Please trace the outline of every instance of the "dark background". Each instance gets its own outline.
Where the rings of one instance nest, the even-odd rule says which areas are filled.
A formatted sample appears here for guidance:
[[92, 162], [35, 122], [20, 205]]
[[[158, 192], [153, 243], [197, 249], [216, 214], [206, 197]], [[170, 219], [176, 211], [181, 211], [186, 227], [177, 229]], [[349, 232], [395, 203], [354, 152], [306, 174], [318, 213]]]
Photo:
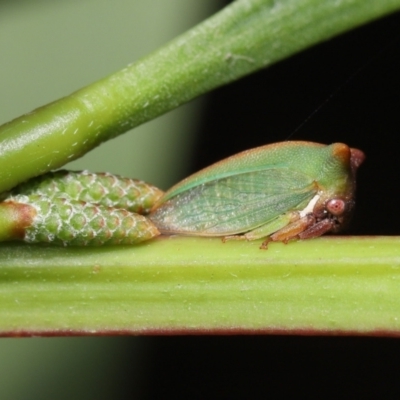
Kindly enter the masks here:
[[[313, 141], [325, 143], [342, 142], [363, 150], [368, 157], [359, 172], [357, 210], [348, 233], [359, 235], [399, 235], [398, 189], [400, 76], [400, 15], [396, 14], [341, 36], [230, 85], [215, 91], [208, 97], [197, 141], [196, 152], [192, 167], [194, 171], [242, 150], [269, 143], [288, 139]], [[388, 338], [243, 336], [238, 337], [163, 337], [150, 339], [154, 348], [148, 371], [151, 382], [147, 385], [145, 398], [152, 399], [170, 398], [181, 399], [283, 398], [288, 396], [310, 398], [400, 398], [400, 341]], [[322, 108], [296, 132], [297, 127], [322, 104]], [[334, 97], [324, 104], [334, 92]]]

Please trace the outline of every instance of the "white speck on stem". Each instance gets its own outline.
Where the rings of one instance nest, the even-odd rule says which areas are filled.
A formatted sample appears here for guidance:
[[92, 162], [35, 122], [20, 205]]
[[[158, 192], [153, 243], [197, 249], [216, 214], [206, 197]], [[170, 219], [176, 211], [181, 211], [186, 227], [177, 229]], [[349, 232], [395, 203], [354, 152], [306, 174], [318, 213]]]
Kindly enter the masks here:
[[239, 60], [243, 60], [253, 64], [255, 63], [255, 60], [253, 58], [246, 56], [238, 54], [227, 53], [225, 56], [225, 61], [230, 61], [234, 62]]

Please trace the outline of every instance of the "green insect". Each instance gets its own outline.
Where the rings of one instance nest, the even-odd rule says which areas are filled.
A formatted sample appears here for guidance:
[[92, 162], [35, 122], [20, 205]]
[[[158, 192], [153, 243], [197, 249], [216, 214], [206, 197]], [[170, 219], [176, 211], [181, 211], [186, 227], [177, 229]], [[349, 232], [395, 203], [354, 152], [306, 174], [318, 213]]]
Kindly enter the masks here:
[[[53, 200], [49, 201], [54, 210], [45, 214], [52, 222], [53, 230], [47, 230], [43, 217], [33, 230], [28, 223], [14, 235], [31, 242], [52, 242], [77, 245], [131, 243], [147, 240], [160, 234], [176, 234], [198, 236], [214, 236], [230, 239], [252, 240], [265, 238], [261, 248], [266, 248], [270, 241], [287, 242], [292, 239], [305, 239], [317, 237], [328, 232], [339, 232], [347, 223], [354, 209], [355, 179], [356, 171], [365, 158], [363, 152], [341, 143], [326, 145], [308, 142], [293, 141], [268, 145], [245, 151], [221, 161], [183, 180], [164, 194], [150, 185], [143, 184], [141, 191], [147, 194], [147, 204], [130, 206], [132, 211], [126, 211], [127, 204], [120, 205], [114, 189], [113, 202], [105, 201], [106, 196], [88, 197], [85, 189], [86, 197], [82, 198], [81, 190], [66, 188], [66, 179], [74, 188], [79, 180], [79, 173], [70, 179], [68, 173], [63, 174], [64, 185]], [[29, 204], [29, 198], [37, 196], [42, 203], [55, 189], [45, 191], [42, 187], [52, 185], [57, 177], [35, 178], [33, 188], [30, 180], [24, 187], [15, 189], [0, 205], [0, 222], [8, 219], [3, 217], [1, 205]], [[98, 234], [90, 226], [96, 215], [102, 213], [101, 222], [97, 221], [97, 227], [107, 225], [107, 214], [117, 210], [129, 213], [114, 218], [121, 226], [126, 218], [130, 219], [128, 239], [123, 228], [107, 229]], [[75, 210], [68, 213], [71, 222], [71, 214], [83, 215], [83, 219], [75, 217], [74, 229], [63, 226], [62, 220], [51, 215], [67, 203], [69, 208], [72, 202]], [[97, 211], [90, 210], [88, 217], [80, 208], [95, 207]], [[42, 212], [36, 205], [33, 220]], [[0, 237], [6, 240], [9, 236], [0, 233]], [[81, 231], [80, 226], [86, 227], [86, 231]], [[143, 198], [139, 191], [135, 196]]]
[[230, 238], [251, 240], [266, 238], [262, 245], [265, 249], [269, 241], [279, 241], [286, 242], [294, 238], [305, 239], [317, 237], [328, 232], [338, 232], [347, 222], [354, 208], [355, 177], [356, 171], [365, 158], [363, 152], [341, 143], [325, 145], [315, 143], [294, 141], [268, 145], [242, 152], [217, 163], [187, 178], [170, 189], [153, 208], [149, 216], [161, 233], [203, 236], [219, 236]]

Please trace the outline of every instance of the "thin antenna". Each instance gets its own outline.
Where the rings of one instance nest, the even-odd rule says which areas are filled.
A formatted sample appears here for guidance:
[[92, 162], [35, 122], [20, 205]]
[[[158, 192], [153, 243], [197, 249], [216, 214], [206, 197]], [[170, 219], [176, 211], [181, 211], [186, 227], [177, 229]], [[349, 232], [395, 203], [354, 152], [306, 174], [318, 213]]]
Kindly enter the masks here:
[[399, 40], [400, 36], [398, 36], [389, 42], [365, 62], [358, 68], [341, 84], [336, 88], [327, 96], [325, 100], [321, 102], [319, 106], [315, 109], [294, 129], [288, 136], [286, 140], [288, 140], [305, 126], [315, 115], [319, 113], [321, 109], [325, 107], [327, 103], [328, 103], [354, 79], [358, 75], [365, 69], [375, 60], [384, 53], [390, 48]]

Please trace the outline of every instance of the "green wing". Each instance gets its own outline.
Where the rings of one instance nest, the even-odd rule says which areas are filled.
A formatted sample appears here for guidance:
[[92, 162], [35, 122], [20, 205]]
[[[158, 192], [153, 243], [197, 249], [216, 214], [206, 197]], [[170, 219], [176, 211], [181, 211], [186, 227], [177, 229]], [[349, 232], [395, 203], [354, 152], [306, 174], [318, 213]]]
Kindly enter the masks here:
[[290, 211], [303, 209], [317, 192], [315, 182], [311, 177], [300, 172], [285, 168], [276, 168], [259, 171], [244, 173], [216, 180], [202, 184], [180, 193], [162, 204], [150, 214], [150, 218], [162, 233], [178, 233], [190, 235], [211, 236], [220, 236], [243, 233], [262, 225], [280, 215]]

